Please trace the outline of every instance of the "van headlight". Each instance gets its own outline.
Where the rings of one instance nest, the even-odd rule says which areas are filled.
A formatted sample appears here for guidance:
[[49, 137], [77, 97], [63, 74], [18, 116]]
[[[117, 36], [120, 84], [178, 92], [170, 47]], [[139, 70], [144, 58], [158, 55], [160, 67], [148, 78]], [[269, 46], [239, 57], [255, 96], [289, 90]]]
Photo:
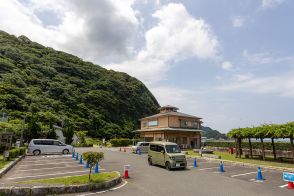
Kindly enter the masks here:
[[175, 160], [175, 157], [171, 156], [170, 157], [171, 160]]

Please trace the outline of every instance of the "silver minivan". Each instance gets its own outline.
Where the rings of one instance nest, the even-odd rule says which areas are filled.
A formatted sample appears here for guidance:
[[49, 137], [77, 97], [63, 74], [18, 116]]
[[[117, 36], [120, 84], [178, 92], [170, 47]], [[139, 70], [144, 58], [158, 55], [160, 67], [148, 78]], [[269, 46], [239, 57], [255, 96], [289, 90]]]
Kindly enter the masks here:
[[53, 154], [58, 153], [67, 154], [72, 153], [73, 149], [74, 148], [70, 145], [67, 145], [57, 140], [49, 139], [32, 139], [28, 147], [28, 153], [31, 154], [35, 155], [46, 154]]
[[141, 153], [147, 153], [149, 149], [150, 142], [139, 142], [134, 146], [132, 146], [133, 153], [137, 153], [138, 149], [139, 151], [140, 149]]

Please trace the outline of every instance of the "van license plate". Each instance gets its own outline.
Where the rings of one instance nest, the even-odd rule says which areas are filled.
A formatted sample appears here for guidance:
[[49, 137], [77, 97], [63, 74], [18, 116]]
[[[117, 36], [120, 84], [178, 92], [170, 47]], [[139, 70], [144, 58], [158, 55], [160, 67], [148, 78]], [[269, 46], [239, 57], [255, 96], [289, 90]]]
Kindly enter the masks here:
[[176, 167], [180, 167], [180, 163], [176, 163]]

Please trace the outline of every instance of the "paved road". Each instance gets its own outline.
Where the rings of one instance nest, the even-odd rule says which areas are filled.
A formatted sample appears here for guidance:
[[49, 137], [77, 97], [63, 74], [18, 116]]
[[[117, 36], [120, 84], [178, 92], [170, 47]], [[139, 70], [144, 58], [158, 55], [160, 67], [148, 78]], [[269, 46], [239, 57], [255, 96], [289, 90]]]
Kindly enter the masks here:
[[[131, 165], [131, 169], [129, 173], [131, 178], [123, 183], [115, 190], [102, 193], [106, 196], [118, 196], [122, 195], [135, 196], [167, 196], [177, 196], [202, 195], [200, 196], [223, 195], [253, 196], [274, 195], [276, 196], [285, 195], [293, 196], [294, 191], [281, 186], [286, 184], [281, 178], [282, 172], [273, 170], [263, 169], [263, 175], [266, 180], [262, 182], [255, 182], [256, 172], [256, 168], [231, 164], [224, 164], [225, 173], [220, 174], [218, 171], [218, 162], [202, 159], [198, 159], [198, 166], [195, 170], [193, 167], [193, 159], [188, 159], [188, 170], [180, 170], [168, 171], [160, 167], [147, 165], [147, 155], [136, 155], [129, 152], [119, 152], [117, 148], [106, 149], [94, 148], [80, 148], [76, 150], [80, 153], [87, 151], [103, 151], [105, 154], [105, 159], [100, 163], [101, 171], [111, 171], [115, 170], [123, 173], [123, 167], [126, 163]], [[15, 182], [32, 179], [49, 178], [86, 174], [88, 171], [83, 165], [79, 165], [77, 161], [73, 161], [70, 155], [65, 156], [61, 155], [50, 155], [46, 156], [28, 156], [20, 162], [0, 180], [0, 183], [10, 184]], [[101, 195], [98, 193], [85, 193], [82, 195]]]
[[[218, 162], [211, 161], [203, 159], [197, 161], [199, 166], [195, 170], [193, 167], [193, 159], [188, 159], [188, 165], [191, 167], [185, 171], [181, 170], [168, 171], [160, 167], [148, 165], [146, 155], [136, 155], [129, 152], [118, 152], [118, 149], [96, 149], [93, 150], [102, 150], [105, 154], [105, 159], [100, 165], [108, 171], [115, 170], [123, 172], [123, 165], [127, 164], [131, 165], [130, 177], [127, 181], [126, 185], [116, 190], [104, 193], [105, 196], [117, 196], [121, 195], [136, 196], [163, 196], [167, 195], [172, 196], [177, 196], [181, 195], [185, 196], [194, 195], [208, 196], [215, 195], [226, 195], [251, 196], [255, 195], [262, 196], [277, 195], [294, 196], [294, 190], [289, 190], [285, 187], [279, 187], [286, 184], [281, 177], [283, 172], [273, 170], [263, 169], [263, 175], [266, 180], [262, 182], [255, 181], [256, 173], [256, 168], [231, 164], [224, 164], [225, 172], [221, 174], [218, 171]], [[77, 150], [80, 152], [90, 150], [82, 148]], [[97, 194], [91, 193], [91, 195], [99, 195]]]

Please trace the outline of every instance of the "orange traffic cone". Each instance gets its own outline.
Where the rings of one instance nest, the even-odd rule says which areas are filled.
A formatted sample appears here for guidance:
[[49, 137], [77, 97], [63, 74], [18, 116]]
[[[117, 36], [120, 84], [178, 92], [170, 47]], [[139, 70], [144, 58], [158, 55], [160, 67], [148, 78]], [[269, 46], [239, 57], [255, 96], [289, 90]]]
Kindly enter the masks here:
[[288, 182], [288, 189], [294, 189], [294, 183], [292, 182]]
[[124, 152], [126, 152], [126, 148], [124, 148]]

